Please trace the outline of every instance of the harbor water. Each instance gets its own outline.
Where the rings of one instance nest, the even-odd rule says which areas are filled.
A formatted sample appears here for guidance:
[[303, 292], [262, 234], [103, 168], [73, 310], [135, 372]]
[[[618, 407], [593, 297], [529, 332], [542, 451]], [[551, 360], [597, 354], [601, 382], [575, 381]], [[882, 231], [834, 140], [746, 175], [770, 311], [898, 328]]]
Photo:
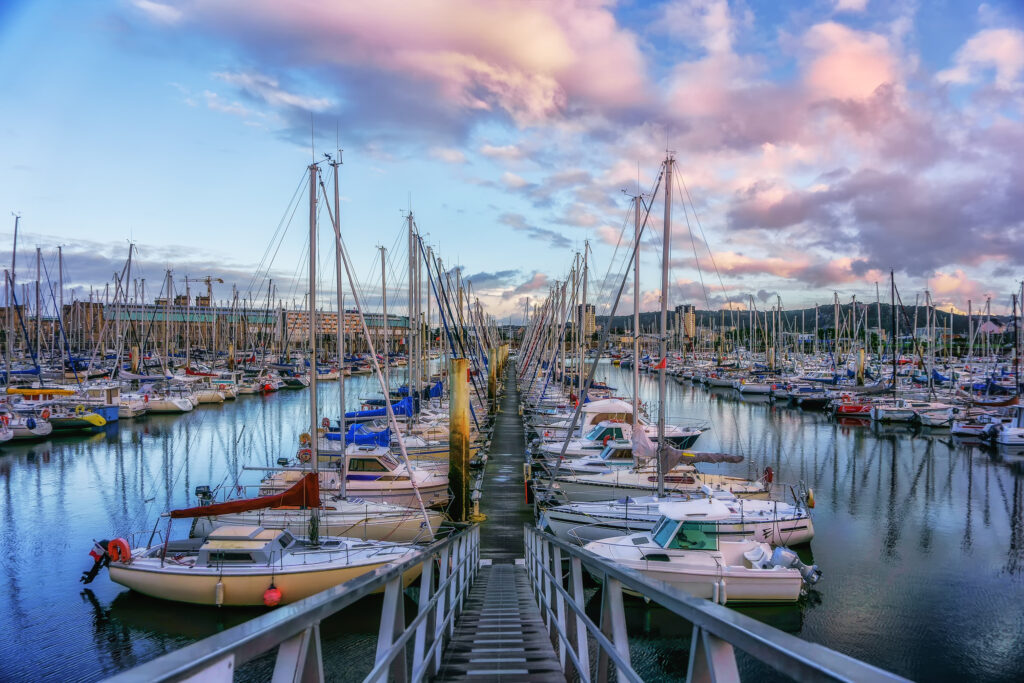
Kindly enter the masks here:
[[[695, 448], [746, 455], [744, 464], [701, 468], [755, 477], [771, 465], [779, 482], [804, 482], [816, 493], [815, 536], [809, 551], [824, 575], [811, 594], [795, 606], [742, 608], [749, 615], [809, 640], [916, 680], [1018, 680], [1024, 668], [1024, 501], [1023, 472], [1011, 455], [960, 442], [945, 434], [840, 422], [824, 414], [739, 398], [732, 392], [670, 381], [666, 408], [669, 416], [704, 419], [712, 425]], [[112, 583], [104, 571], [88, 588], [77, 582], [93, 540], [133, 534], [144, 543], [162, 511], [194, 504], [194, 486], [255, 486], [261, 474], [243, 467], [274, 467], [279, 457], [295, 455], [299, 434], [309, 428], [306, 390], [238, 398], [221, 406], [203, 406], [183, 416], [154, 416], [125, 421], [88, 437], [60, 437], [30, 445], [6, 443], [0, 451], [0, 572], [6, 604], [0, 616], [0, 679], [7, 681], [95, 681], [246, 620], [265, 611], [195, 607], [146, 598]], [[675, 680], [685, 675], [686, 626], [665, 610], [631, 600], [628, 612], [634, 663], [647, 680]], [[378, 609], [376, 605], [348, 612], [323, 627], [324, 649], [330, 680], [358, 680], [370, 669]], [[346, 380], [350, 408], [358, 407], [358, 397], [379, 394], [372, 378], [361, 376]], [[630, 372], [602, 363], [597, 374], [625, 395], [631, 385]], [[323, 414], [337, 415], [337, 384], [324, 382], [320, 388]], [[641, 395], [646, 402], [657, 398], [656, 375], [643, 375]], [[185, 520], [173, 535], [188, 533]]]

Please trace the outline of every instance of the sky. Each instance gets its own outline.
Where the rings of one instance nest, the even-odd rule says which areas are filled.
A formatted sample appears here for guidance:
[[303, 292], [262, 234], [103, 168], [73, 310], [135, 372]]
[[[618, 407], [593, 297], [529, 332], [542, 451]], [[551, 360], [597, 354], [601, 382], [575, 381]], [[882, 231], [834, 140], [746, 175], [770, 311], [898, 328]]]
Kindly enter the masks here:
[[[1024, 269], [1024, 4], [1008, 2], [825, 0], [798, 3], [677, 0], [376, 0], [372, 3], [316, 0], [109, 0], [84, 3], [0, 1], [0, 252], [0, 267], [10, 268], [14, 216], [20, 213], [17, 278], [35, 280], [35, 248], [40, 246], [50, 279], [56, 279], [55, 249], [63, 244], [67, 290], [82, 299], [122, 270], [130, 242], [136, 244], [132, 276], [146, 279], [147, 298], [155, 295], [168, 268], [180, 292], [185, 278], [220, 277], [214, 297], [264, 296], [266, 271], [278, 284], [278, 299], [302, 302], [307, 217], [301, 183], [311, 159], [341, 148], [341, 227], [363, 293], [371, 304], [379, 300], [379, 245], [388, 248], [389, 288], [404, 287], [406, 211], [449, 269], [456, 266], [495, 316], [515, 316], [566, 277], [574, 256], [590, 243], [589, 295], [602, 314], [619, 283], [632, 233], [631, 195], [651, 192], [668, 151], [674, 153], [669, 302], [708, 308], [782, 305], [789, 309], [841, 300], [873, 301], [892, 269], [905, 303], [928, 290], [936, 303], [963, 310], [992, 296], [993, 311], [1006, 311]], [[660, 301], [664, 189], [653, 197], [642, 250], [641, 309], [656, 310]], [[333, 267], [326, 217], [321, 216], [320, 263], [327, 278]], [[632, 311], [631, 281], [618, 312]]]

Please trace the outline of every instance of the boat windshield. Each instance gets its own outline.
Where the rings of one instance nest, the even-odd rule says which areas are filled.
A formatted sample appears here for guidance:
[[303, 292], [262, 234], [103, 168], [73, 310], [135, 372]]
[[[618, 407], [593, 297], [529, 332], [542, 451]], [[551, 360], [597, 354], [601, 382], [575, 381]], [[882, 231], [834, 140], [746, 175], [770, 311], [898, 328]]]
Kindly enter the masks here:
[[604, 428], [599, 425], [594, 427], [587, 433], [585, 438], [592, 440], [598, 440]]
[[673, 539], [677, 525], [676, 521], [663, 516], [654, 527], [653, 538], [655, 543], [662, 547], [668, 547], [668, 545]]
[[668, 547], [673, 548], [685, 549], [718, 550], [717, 538], [717, 529], [715, 524], [695, 522], [684, 522]]

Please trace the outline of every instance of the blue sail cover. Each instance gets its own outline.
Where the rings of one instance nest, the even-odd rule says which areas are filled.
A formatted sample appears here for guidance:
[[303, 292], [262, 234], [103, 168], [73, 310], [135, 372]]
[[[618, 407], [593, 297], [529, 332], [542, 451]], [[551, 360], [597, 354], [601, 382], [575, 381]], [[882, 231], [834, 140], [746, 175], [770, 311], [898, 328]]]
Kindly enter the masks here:
[[[352, 424], [345, 436], [344, 444], [347, 445], [354, 443], [360, 445], [367, 445], [388, 446], [390, 443], [390, 429], [375, 431], [371, 430], [365, 426]], [[342, 439], [340, 432], [330, 432], [326, 434], [326, 440], [335, 441]]]
[[437, 398], [443, 396], [443, 385], [441, 381], [437, 381], [430, 389], [430, 393], [429, 394], [431, 398]]
[[[395, 416], [410, 416], [415, 414], [415, 405], [412, 397], [407, 397], [391, 405]], [[347, 412], [345, 416], [352, 419], [375, 417], [383, 417], [388, 414], [385, 408]]]

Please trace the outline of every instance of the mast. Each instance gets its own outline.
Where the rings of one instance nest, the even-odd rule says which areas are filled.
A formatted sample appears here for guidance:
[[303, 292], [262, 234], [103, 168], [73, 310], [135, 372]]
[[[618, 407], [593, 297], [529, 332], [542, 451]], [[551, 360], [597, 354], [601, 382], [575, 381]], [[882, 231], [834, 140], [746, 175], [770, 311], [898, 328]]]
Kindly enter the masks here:
[[891, 323], [892, 335], [892, 388], [894, 397], [896, 393], [897, 379], [897, 322], [895, 296], [895, 290], [894, 271], [890, 270], [891, 288], [891, 311], [892, 319]]
[[[346, 403], [344, 365], [345, 347], [345, 327], [346, 319], [344, 305], [342, 270], [342, 251], [340, 229], [340, 206], [339, 173], [338, 168], [341, 163], [341, 150], [338, 149], [338, 160], [332, 160], [331, 164], [333, 172], [334, 190], [334, 202], [333, 227], [335, 239], [336, 273], [336, 292], [338, 313], [337, 330], [337, 344], [339, 371], [339, 434], [343, 453], [345, 448], [345, 423]], [[341, 476], [340, 495], [345, 496], [345, 478]]]
[[657, 496], [664, 497], [664, 478], [663, 463], [666, 453], [665, 427], [666, 413], [667, 349], [667, 314], [669, 283], [669, 264], [671, 247], [672, 166], [675, 162], [670, 152], [665, 160], [665, 180], [662, 273], [659, 349], [660, 356], [659, 367], [658, 449], [658, 459], [657, 463], [658, 483]]
[[588, 258], [589, 242], [588, 239], [585, 243], [583, 259], [583, 280], [581, 308], [582, 312], [581, 332], [582, 336], [580, 348], [579, 387], [580, 402], [584, 401], [584, 392], [585, 386], [584, 375], [586, 360], [586, 349], [589, 348], [589, 340], [587, 337], [587, 323], [588, 319], [587, 310], [588, 278]]
[[[41, 303], [40, 294], [41, 272], [41, 248], [37, 246], [36, 253], [37, 271], [35, 285], [35, 321], [36, 353], [37, 357], [41, 357], [42, 353], [41, 344]], [[42, 377], [40, 375], [40, 385], [42, 381]]]
[[9, 279], [9, 292], [7, 298], [8, 329], [7, 336], [7, 345], [6, 382], [7, 386], [10, 386], [10, 372], [13, 359], [14, 327], [14, 317], [15, 317], [13, 300], [16, 295], [16, 290], [15, 285], [17, 244], [18, 228], [20, 220], [20, 215], [14, 213], [15, 219], [14, 234], [12, 252], [12, 262]]
[[387, 307], [386, 274], [386, 247], [379, 247], [381, 254], [382, 290], [383, 327], [382, 328], [382, 351], [384, 359], [383, 375], [385, 382], [385, 394], [384, 398], [386, 403], [390, 404], [389, 348], [388, 337], [389, 331]]
[[640, 252], [641, 248], [640, 241], [640, 208], [642, 196], [639, 192], [634, 199], [634, 237], [636, 254], [634, 258], [633, 297], [633, 360], [632, 364], [633, 386], [633, 395], [632, 408], [634, 425], [638, 424], [639, 394], [639, 316], [640, 294]]
[[[310, 410], [310, 443], [312, 471], [318, 476], [318, 419], [316, 359], [317, 355], [316, 340], [316, 251], [317, 189], [318, 167], [313, 162], [309, 167], [310, 182], [309, 207], [309, 340], [312, 363], [309, 382]], [[318, 508], [313, 506], [310, 510], [309, 527], [309, 543], [314, 546], [319, 545], [319, 521]]]

